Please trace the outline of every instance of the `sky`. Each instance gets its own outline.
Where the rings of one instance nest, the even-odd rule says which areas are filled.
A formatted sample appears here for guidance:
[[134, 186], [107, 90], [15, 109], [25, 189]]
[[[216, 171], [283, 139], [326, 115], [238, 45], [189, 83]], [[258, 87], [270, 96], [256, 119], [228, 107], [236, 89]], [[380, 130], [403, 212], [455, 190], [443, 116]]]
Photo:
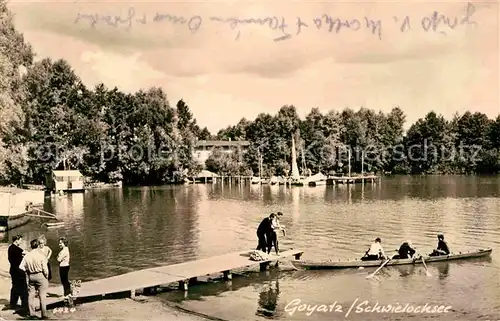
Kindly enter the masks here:
[[284, 1], [280, 0], [266, 1], [235, 0], [226, 2], [216, 1], [82, 1], [10, 0], [9, 7], [15, 14], [15, 25], [32, 45], [39, 58], [67, 59], [86, 85], [93, 86], [100, 83], [129, 92], [154, 86], [163, 87], [172, 106], [182, 98], [190, 107], [199, 124], [214, 133], [227, 126], [236, 124], [241, 118], [253, 119], [261, 112], [275, 114], [282, 105], [294, 105], [302, 118], [315, 106], [322, 111], [366, 108], [387, 112], [397, 105], [407, 114], [407, 127], [433, 109], [450, 120], [454, 113], [481, 111], [492, 118], [499, 116], [499, 4], [494, 2], [476, 2], [470, 6], [465, 2], [440, 1], [436, 3], [408, 1], [400, 2]]

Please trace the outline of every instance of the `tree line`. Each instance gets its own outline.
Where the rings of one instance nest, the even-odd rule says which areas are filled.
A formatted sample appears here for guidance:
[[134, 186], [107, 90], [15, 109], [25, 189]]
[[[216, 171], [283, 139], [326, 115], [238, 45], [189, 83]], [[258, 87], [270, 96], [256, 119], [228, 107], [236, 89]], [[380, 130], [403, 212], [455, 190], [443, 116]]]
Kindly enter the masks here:
[[[431, 112], [404, 131], [405, 115], [399, 107], [394, 107], [388, 114], [367, 109], [334, 111], [323, 114], [315, 107], [304, 119], [300, 119], [294, 106], [283, 106], [276, 115], [259, 114], [253, 122], [245, 119], [212, 135], [207, 129], [199, 126], [189, 107], [183, 99], [172, 106], [162, 88], [152, 88], [129, 94], [100, 84], [92, 88], [87, 87], [66, 61], [47, 58], [35, 61], [35, 55], [32, 48], [14, 27], [11, 14], [4, 1], [0, 2], [0, 135], [0, 184], [44, 183], [46, 175], [54, 169], [78, 169], [86, 176], [102, 182], [113, 182], [121, 180], [128, 184], [157, 184], [182, 182], [184, 178], [196, 175], [204, 165], [210, 170], [227, 175], [257, 175], [262, 168], [261, 176], [290, 175], [292, 136], [296, 141], [299, 167], [306, 173], [346, 171], [349, 162], [353, 172], [368, 171], [417, 174], [426, 173], [498, 173], [500, 166], [500, 116], [493, 120], [484, 114], [467, 112], [450, 120]], [[193, 153], [196, 141], [209, 139], [230, 140], [249, 140], [250, 146], [243, 150], [236, 149], [232, 154], [216, 149], [205, 164], [198, 164]]]
[[[248, 140], [251, 145], [243, 155], [237, 154], [214, 153], [206, 162], [213, 171], [242, 171], [257, 173], [261, 162], [263, 176], [280, 175], [289, 175], [291, 166], [291, 141], [294, 136], [297, 153], [297, 163], [303, 175], [320, 172], [325, 174], [348, 173], [350, 164], [351, 172], [369, 172], [401, 174], [497, 174], [500, 169], [500, 115], [495, 119], [489, 119], [483, 112], [456, 114], [450, 121], [432, 111], [417, 121], [405, 132], [404, 127], [406, 116], [400, 107], [394, 107], [389, 113], [377, 112], [362, 107], [357, 111], [347, 108], [322, 114], [318, 108], [312, 108], [304, 120], [300, 119], [294, 106], [283, 106], [276, 115], [261, 114], [253, 121], [242, 119], [237, 125], [228, 127], [218, 132], [217, 139]], [[241, 164], [239, 168], [235, 166], [231, 167], [226, 164]]]

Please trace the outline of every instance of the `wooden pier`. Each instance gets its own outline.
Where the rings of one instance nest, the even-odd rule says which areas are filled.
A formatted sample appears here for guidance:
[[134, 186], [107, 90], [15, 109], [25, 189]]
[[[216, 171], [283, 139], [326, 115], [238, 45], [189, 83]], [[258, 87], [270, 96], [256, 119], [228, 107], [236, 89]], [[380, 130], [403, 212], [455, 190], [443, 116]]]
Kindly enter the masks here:
[[329, 177], [327, 180], [327, 185], [345, 184], [366, 183], [368, 182], [373, 183], [377, 182], [380, 178], [379, 176], [373, 175], [361, 175], [359, 176], [341, 176]]
[[[250, 251], [232, 253], [171, 265], [152, 268], [136, 271], [103, 279], [81, 283], [81, 287], [76, 297], [80, 298], [101, 296], [127, 292], [133, 298], [137, 290], [142, 290], [145, 292], [153, 292], [157, 287], [174, 283], [178, 283], [181, 290], [187, 291], [189, 283], [195, 282], [199, 277], [221, 273], [225, 280], [231, 280], [232, 276], [231, 271], [236, 269], [259, 266], [261, 271], [265, 271], [271, 262], [293, 257], [297, 260], [299, 260], [304, 251], [291, 249], [282, 252], [278, 255], [274, 254], [269, 255], [269, 259], [264, 261], [254, 261], [250, 259]], [[63, 301], [63, 290], [62, 286], [48, 288], [49, 296], [46, 301], [47, 305], [51, 305]]]

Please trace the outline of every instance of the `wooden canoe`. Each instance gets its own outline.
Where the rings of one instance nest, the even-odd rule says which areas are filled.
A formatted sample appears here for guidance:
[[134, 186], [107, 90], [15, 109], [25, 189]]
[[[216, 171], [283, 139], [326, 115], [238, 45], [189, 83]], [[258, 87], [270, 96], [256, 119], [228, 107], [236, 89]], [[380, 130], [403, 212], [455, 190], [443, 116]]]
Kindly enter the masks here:
[[[371, 267], [379, 267], [384, 261], [380, 260], [372, 261], [350, 260], [344, 261], [318, 261], [296, 260], [292, 260], [291, 263], [297, 268], [312, 270], [325, 269], [343, 269], [348, 268]], [[457, 254], [452, 253], [448, 255], [436, 256], [424, 256], [425, 263], [434, 262], [439, 262], [462, 259], [468, 259], [489, 256], [493, 249], [480, 249], [476, 251], [466, 252], [460, 252]], [[417, 264], [422, 264], [422, 259], [419, 258], [414, 261], [411, 259], [395, 259], [388, 262], [387, 266]]]

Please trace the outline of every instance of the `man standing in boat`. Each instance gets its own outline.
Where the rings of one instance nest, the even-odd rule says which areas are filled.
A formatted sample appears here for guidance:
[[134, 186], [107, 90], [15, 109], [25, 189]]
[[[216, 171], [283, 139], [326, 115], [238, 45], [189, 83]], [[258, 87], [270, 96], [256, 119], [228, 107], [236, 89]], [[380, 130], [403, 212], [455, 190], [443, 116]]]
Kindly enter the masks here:
[[443, 234], [439, 234], [438, 237], [438, 242], [437, 249], [436, 249], [429, 255], [432, 256], [449, 255], [450, 253], [450, 251], [448, 247], [446, 242], [444, 240], [444, 236]]
[[376, 238], [374, 243], [372, 243], [370, 247], [367, 252], [366, 252], [364, 257], [361, 258], [362, 261], [378, 260], [385, 259], [386, 257], [385, 253], [381, 245], [381, 240], [380, 238]]
[[272, 234], [273, 230], [272, 225], [272, 221], [275, 217], [275, 213], [271, 213], [269, 216], [264, 218], [259, 225], [257, 230], [258, 244], [256, 250], [260, 250], [261, 251], [266, 252], [267, 249], [271, 247], [272, 241]]

